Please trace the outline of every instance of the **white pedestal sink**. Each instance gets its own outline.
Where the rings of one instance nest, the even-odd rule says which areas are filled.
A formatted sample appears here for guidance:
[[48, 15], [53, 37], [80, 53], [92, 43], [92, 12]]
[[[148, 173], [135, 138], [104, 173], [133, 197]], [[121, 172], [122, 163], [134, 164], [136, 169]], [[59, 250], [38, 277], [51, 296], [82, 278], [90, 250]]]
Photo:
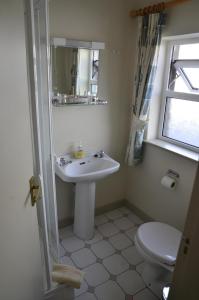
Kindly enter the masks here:
[[55, 172], [63, 181], [68, 182], [72, 182], [76, 183], [75, 194], [75, 202], [74, 225], [74, 232], [78, 237], [82, 239], [87, 240], [92, 238], [94, 234], [94, 223], [95, 201], [95, 191], [96, 181], [109, 175], [119, 170], [120, 164], [116, 161], [109, 157], [108, 155], [104, 154], [103, 157], [96, 157], [93, 155], [89, 155], [82, 159], [74, 159], [69, 156], [71, 155], [66, 155], [56, 158], [55, 167]]

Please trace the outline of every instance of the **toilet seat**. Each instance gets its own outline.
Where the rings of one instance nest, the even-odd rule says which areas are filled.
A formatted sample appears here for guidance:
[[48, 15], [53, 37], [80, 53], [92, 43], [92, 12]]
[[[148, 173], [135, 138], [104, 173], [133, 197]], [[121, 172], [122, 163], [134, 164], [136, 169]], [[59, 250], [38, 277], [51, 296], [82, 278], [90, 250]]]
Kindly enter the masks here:
[[158, 222], [149, 222], [141, 225], [138, 229], [136, 235], [136, 239], [143, 251], [157, 260], [164, 264], [171, 266], [175, 265], [178, 250], [181, 238], [181, 232], [174, 228], [166, 224]]

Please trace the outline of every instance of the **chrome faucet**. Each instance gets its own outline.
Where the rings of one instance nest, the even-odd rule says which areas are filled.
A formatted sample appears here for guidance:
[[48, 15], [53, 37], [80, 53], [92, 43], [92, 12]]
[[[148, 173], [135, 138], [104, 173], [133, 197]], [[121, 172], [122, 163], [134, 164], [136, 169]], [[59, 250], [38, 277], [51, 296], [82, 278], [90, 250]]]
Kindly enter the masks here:
[[63, 157], [60, 157], [60, 161], [59, 162], [60, 166], [64, 166], [69, 164], [72, 163], [72, 160], [67, 160]]
[[106, 153], [102, 150], [98, 151], [95, 155], [94, 153], [94, 157], [101, 158], [103, 158], [105, 154]]

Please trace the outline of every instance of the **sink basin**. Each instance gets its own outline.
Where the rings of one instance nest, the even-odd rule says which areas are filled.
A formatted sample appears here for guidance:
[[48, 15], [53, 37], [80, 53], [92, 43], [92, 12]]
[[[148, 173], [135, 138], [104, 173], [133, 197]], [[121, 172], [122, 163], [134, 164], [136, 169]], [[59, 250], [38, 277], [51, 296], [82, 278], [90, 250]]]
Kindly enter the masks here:
[[60, 177], [63, 181], [67, 182], [71, 182], [75, 183], [75, 202], [74, 221], [74, 225], [73, 227], [75, 235], [84, 240], [88, 240], [93, 238], [94, 232], [95, 201], [95, 193], [96, 181], [105, 177], [119, 170], [120, 164], [107, 155], [105, 154], [101, 157], [96, 157], [91, 154], [82, 159], [71, 159], [70, 155], [66, 155], [62, 156], [56, 158], [55, 163], [55, 171], [58, 177]]
[[90, 155], [82, 159], [71, 159], [69, 155], [61, 156], [64, 160], [66, 164], [64, 165], [60, 163], [60, 157], [58, 157], [55, 166], [55, 172], [63, 181], [70, 182], [94, 181], [95, 181], [105, 177], [119, 170], [120, 164], [108, 156], [109, 155], [103, 154], [105, 155], [101, 158]]

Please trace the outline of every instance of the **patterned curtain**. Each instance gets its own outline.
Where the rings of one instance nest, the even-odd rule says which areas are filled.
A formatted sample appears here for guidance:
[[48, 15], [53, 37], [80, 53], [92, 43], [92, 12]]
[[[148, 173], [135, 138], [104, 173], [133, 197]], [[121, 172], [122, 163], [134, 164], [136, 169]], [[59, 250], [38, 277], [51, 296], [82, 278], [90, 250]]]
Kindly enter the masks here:
[[142, 154], [144, 134], [147, 126], [149, 107], [152, 95], [153, 86], [157, 65], [157, 60], [161, 38], [162, 27], [165, 23], [165, 13], [158, 13], [156, 14], [152, 14], [141, 17], [138, 17], [138, 38], [137, 45], [138, 49], [137, 64], [134, 81], [133, 107], [132, 114], [131, 128], [130, 132], [129, 141], [126, 154], [126, 161], [129, 166], [136, 164], [142, 160]]

